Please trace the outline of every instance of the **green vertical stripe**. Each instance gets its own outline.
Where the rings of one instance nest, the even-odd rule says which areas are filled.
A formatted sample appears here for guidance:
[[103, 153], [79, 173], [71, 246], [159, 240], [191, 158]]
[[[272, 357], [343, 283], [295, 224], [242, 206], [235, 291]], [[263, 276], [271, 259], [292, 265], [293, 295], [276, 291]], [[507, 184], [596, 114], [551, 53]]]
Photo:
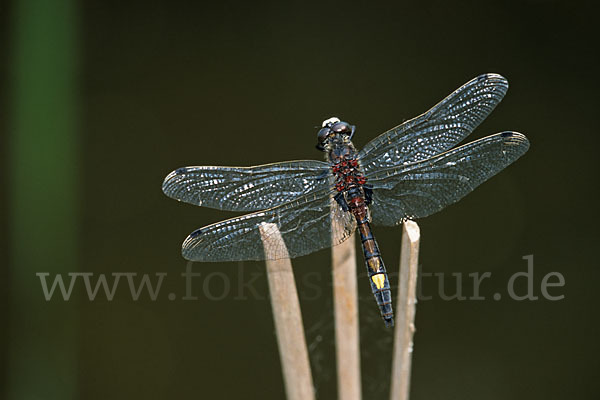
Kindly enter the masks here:
[[10, 341], [7, 398], [16, 400], [37, 399], [69, 399], [76, 397], [76, 306], [73, 296], [70, 302], [59, 300], [45, 302], [36, 272], [50, 272], [50, 279], [56, 274], [76, 271], [78, 255], [78, 173], [79, 169], [77, 123], [77, 17], [74, 0], [18, 0], [14, 5], [12, 55], [12, 105], [10, 161], [11, 224]]

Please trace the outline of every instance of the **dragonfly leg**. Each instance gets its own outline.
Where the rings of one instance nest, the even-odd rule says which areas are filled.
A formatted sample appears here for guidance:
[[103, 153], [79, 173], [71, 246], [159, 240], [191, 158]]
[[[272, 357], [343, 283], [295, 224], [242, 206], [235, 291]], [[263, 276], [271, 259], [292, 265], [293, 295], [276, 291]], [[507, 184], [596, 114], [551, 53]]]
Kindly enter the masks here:
[[334, 196], [334, 198], [338, 204], [342, 207], [343, 211], [349, 211], [349, 206], [344, 196], [344, 194], [345, 193], [341, 192]]
[[373, 186], [369, 184], [364, 184], [363, 187], [364, 192], [365, 196], [365, 203], [367, 206], [371, 204], [372, 203], [373, 195]]

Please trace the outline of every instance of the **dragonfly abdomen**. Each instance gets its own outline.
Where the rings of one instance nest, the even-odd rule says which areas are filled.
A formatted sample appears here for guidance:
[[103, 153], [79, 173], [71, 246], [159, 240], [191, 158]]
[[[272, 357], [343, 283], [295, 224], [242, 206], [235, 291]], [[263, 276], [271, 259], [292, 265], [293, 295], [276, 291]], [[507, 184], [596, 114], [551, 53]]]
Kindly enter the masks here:
[[392, 303], [390, 286], [389, 281], [383, 260], [380, 253], [375, 237], [373, 235], [366, 213], [366, 207], [363, 206], [364, 212], [360, 212], [360, 209], [355, 209], [354, 214], [356, 218], [361, 240], [367, 271], [373, 294], [378, 305], [386, 326], [390, 327], [394, 324]]

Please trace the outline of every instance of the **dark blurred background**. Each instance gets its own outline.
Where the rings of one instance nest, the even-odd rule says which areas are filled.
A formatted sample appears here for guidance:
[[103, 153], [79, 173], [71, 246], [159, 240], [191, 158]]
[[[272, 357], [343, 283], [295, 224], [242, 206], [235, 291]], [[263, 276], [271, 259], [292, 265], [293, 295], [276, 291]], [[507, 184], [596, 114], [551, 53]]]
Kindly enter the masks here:
[[[437, 277], [425, 278], [421, 290], [433, 298], [418, 303], [412, 379], [412, 399], [532, 399], [597, 398], [599, 362], [596, 284], [600, 276], [594, 251], [597, 238], [597, 66], [592, 57], [597, 51], [597, 23], [590, 2], [546, 1], [310, 2], [304, 1], [240, 2], [94, 1], [5, 1], [0, 2], [1, 143], [0, 308], [0, 397], [10, 399], [47, 399], [284, 398], [284, 391], [263, 263], [194, 264], [194, 300], [183, 300], [186, 263], [180, 256], [180, 243], [191, 230], [235, 214], [177, 203], [161, 193], [162, 178], [174, 168], [187, 165], [251, 165], [291, 159], [322, 159], [314, 147], [317, 124], [334, 114], [358, 126], [355, 143], [360, 148], [379, 133], [423, 112], [466, 81], [484, 72], [502, 73], [512, 85], [504, 101], [469, 139], [511, 129], [527, 134], [532, 147], [524, 157], [451, 208], [420, 221], [422, 235], [420, 262], [423, 272], [443, 274], [446, 293], [456, 292], [454, 274], [461, 273], [464, 296], [473, 295], [470, 273], [492, 272], [479, 291], [487, 300], [444, 300], [438, 293]], [[329, 250], [294, 260], [318, 398], [331, 400], [336, 394]], [[365, 279], [359, 280], [364, 399], [387, 398], [392, 345], [391, 332], [384, 329]], [[46, 302], [38, 273], [48, 273], [47, 281], [76, 272], [99, 274], [137, 273], [135, 282], [147, 273], [155, 284], [159, 273], [167, 273], [155, 301], [145, 291], [134, 301], [123, 276], [111, 302], [102, 291], [90, 302], [80, 276], [67, 302], [57, 292]], [[526, 255], [533, 255], [533, 289], [538, 301], [516, 301], [507, 296], [507, 283], [513, 274], [527, 270]], [[401, 228], [375, 228], [389, 271], [398, 265]], [[559, 271], [566, 285], [548, 290], [565, 298], [553, 302], [542, 297], [540, 287], [545, 274]], [[529, 289], [525, 278], [518, 278], [514, 290], [521, 295]]]

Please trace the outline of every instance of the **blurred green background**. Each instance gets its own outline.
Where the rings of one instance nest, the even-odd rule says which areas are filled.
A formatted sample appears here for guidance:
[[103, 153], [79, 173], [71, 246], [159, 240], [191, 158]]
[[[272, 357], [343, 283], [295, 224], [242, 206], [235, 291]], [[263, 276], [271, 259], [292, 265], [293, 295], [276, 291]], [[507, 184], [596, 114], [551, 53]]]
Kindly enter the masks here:
[[[418, 303], [411, 399], [532, 399], [597, 398], [599, 364], [596, 283], [600, 277], [595, 251], [597, 232], [597, 137], [596, 21], [589, 2], [545, 1], [314, 2], [300, 1], [247, 2], [87, 1], [0, 1], [0, 128], [1, 188], [0, 261], [0, 399], [48, 399], [283, 398], [284, 392], [263, 263], [194, 264], [194, 300], [180, 300], [185, 293], [180, 245], [189, 231], [235, 214], [177, 203], [161, 193], [162, 178], [174, 168], [187, 165], [251, 165], [291, 159], [322, 159], [315, 149], [316, 125], [333, 114], [359, 126], [354, 142], [359, 148], [381, 132], [423, 112], [466, 81], [484, 72], [499, 72], [512, 84], [504, 101], [469, 139], [511, 129], [525, 133], [533, 145], [523, 158], [454, 206], [419, 222], [422, 232], [420, 263], [425, 273], [443, 273], [447, 293], [455, 292], [453, 273], [462, 273], [464, 295], [472, 295], [468, 273], [491, 272], [493, 277], [482, 284], [483, 301], [446, 301], [439, 297], [435, 278], [426, 278], [421, 289], [433, 298]], [[331, 400], [336, 394], [329, 250], [294, 260], [318, 398]], [[167, 274], [155, 302], [145, 293], [133, 301], [124, 277], [111, 302], [101, 293], [91, 302], [80, 279], [69, 301], [45, 299], [37, 273], [65, 274], [76, 272], [110, 275], [114, 273]], [[387, 397], [392, 333], [384, 329], [365, 279], [359, 280], [364, 399]], [[510, 276], [527, 268], [523, 256], [534, 254], [534, 289], [537, 296], [545, 273], [561, 272], [566, 284], [549, 292], [564, 300], [514, 301], [505, 294]], [[375, 228], [389, 271], [397, 265], [401, 228]], [[527, 291], [525, 279], [517, 279], [516, 293]]]

